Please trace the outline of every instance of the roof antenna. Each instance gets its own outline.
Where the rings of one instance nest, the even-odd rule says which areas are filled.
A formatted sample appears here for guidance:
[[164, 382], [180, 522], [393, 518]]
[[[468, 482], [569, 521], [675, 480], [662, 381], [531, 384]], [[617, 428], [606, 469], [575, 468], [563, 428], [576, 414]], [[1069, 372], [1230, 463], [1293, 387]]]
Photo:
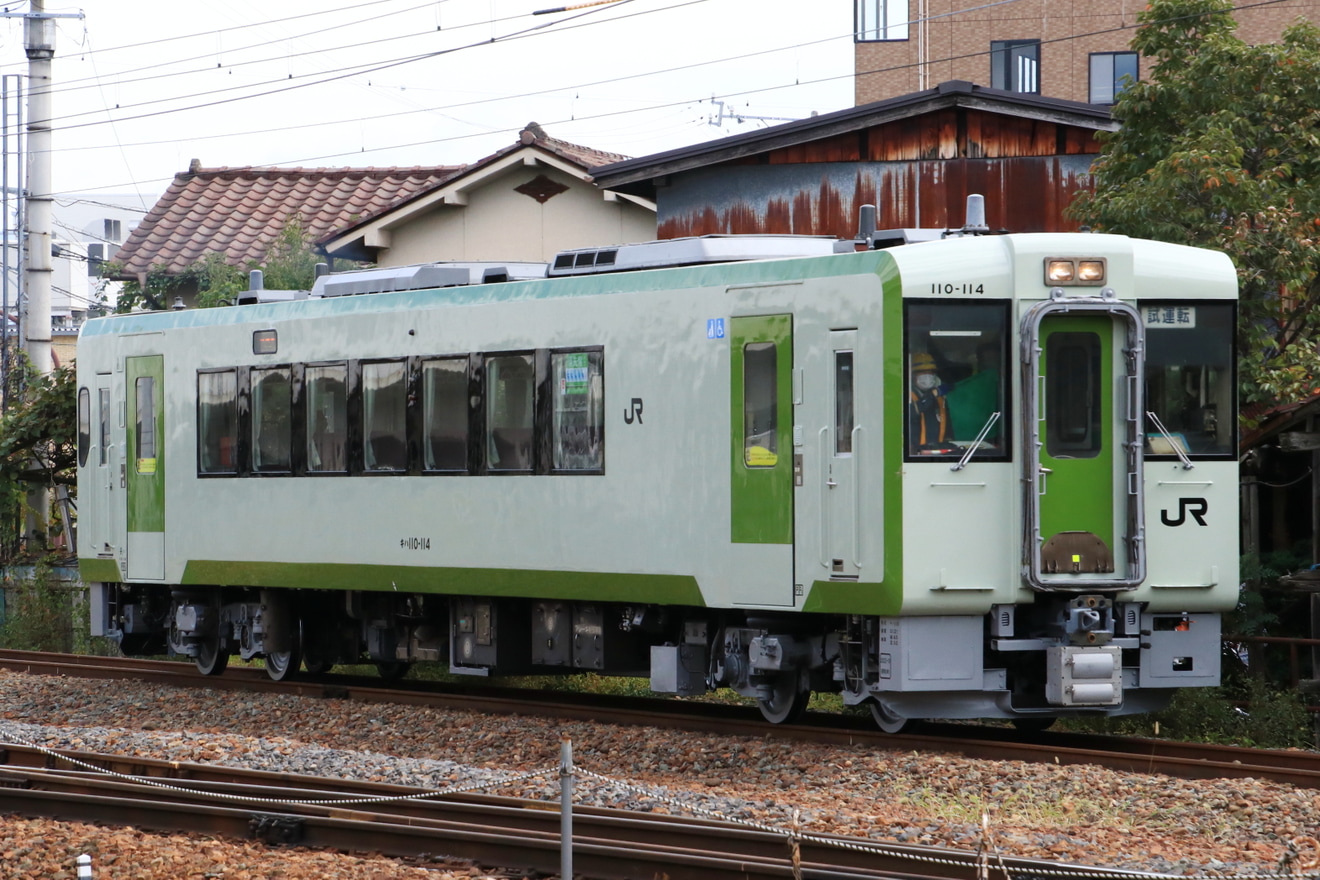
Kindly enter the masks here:
[[857, 237], [857, 242], [864, 242], [868, 250], [872, 249], [875, 237], [877, 218], [877, 210], [875, 205], [865, 204], [859, 208], [859, 227]]
[[980, 194], [971, 194], [967, 196], [965, 225], [959, 232], [964, 235], [981, 235], [988, 234], [990, 230], [986, 223], [986, 218], [984, 196]]

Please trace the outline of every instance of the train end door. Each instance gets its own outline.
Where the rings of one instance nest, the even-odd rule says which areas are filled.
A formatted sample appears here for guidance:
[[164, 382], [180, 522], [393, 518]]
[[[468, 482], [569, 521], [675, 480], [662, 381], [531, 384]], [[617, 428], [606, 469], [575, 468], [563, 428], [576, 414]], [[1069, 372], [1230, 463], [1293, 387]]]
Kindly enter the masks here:
[[1032, 307], [1023, 318], [1024, 479], [1026, 526], [1025, 581], [1036, 590], [1131, 589], [1144, 581], [1146, 566], [1141, 444], [1143, 352], [1141, 322], [1132, 306], [1103, 297], [1055, 298]]

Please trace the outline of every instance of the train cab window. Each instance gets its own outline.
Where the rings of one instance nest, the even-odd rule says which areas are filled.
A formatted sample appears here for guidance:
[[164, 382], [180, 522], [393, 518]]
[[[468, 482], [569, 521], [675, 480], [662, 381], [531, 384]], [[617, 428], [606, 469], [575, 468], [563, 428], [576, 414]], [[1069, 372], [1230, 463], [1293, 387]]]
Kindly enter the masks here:
[[[198, 474], [237, 474], [237, 373], [233, 370], [198, 372], [197, 386]], [[150, 391], [144, 392], [142, 385], [144, 378], [138, 380], [138, 459], [154, 458], [154, 452], [148, 453], [147, 443], [154, 448], [154, 427], [147, 429], [143, 427], [143, 414], [150, 411]]]
[[1006, 461], [1011, 457], [1009, 405], [1010, 353], [1009, 303], [1005, 301], [908, 300], [905, 305], [906, 435], [906, 460], [959, 459], [973, 446], [972, 460]]
[[1148, 457], [1177, 456], [1178, 449], [1191, 457], [1232, 457], [1236, 448], [1234, 383], [1234, 306], [1229, 302], [1142, 302], [1140, 310], [1146, 333], [1145, 360], [1145, 409], [1155, 414], [1164, 430], [1147, 417], [1145, 428], [1145, 451]]
[[343, 364], [307, 366], [304, 377], [304, 395], [306, 410], [306, 453], [307, 471], [311, 473], [343, 473], [347, 471], [347, 366]]
[[84, 387], [79, 389], [77, 399], [77, 443], [78, 467], [86, 466], [91, 444], [91, 427], [90, 390]]
[[487, 433], [486, 456], [488, 471], [531, 471], [533, 466], [533, 441], [535, 390], [533, 359], [530, 354], [490, 356], [486, 361], [486, 413]]
[[551, 354], [551, 372], [553, 385], [552, 420], [552, 468], [557, 471], [598, 471], [603, 468], [604, 405], [602, 368], [603, 352], [598, 350], [555, 353]]
[[369, 472], [401, 472], [407, 470], [406, 417], [407, 390], [406, 385], [407, 365], [405, 361], [363, 362], [362, 367], [362, 404], [364, 455], [364, 469]]
[[775, 466], [778, 462], [777, 389], [777, 350], [774, 342], [747, 343], [743, 348], [744, 386], [744, 464], [750, 468]]
[[291, 469], [292, 427], [291, 370], [286, 366], [263, 368], [253, 368], [250, 373], [251, 401], [251, 440], [252, 470], [258, 473], [288, 473]]
[[466, 472], [469, 428], [468, 362], [466, 358], [447, 358], [423, 361], [421, 368], [422, 400], [423, 467], [428, 471]]

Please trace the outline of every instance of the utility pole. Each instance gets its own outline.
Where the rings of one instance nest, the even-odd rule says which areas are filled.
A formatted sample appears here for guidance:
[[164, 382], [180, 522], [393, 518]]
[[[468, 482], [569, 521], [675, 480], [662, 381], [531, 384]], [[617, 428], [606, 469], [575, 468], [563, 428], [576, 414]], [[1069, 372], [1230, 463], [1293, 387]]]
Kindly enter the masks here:
[[26, 289], [27, 316], [24, 325], [24, 349], [34, 370], [42, 376], [52, 371], [51, 341], [52, 241], [52, 96], [51, 92], [55, 34], [55, 20], [44, 15], [44, 0], [31, 0], [31, 13], [25, 22], [25, 49], [29, 63], [28, 164]]
[[43, 375], [51, 372], [53, 364], [51, 352], [52, 228], [53, 103], [52, 98], [52, 65], [55, 49], [56, 18], [83, 18], [82, 13], [46, 13], [43, 0], [31, 0], [29, 13], [0, 13], [0, 17], [25, 19], [25, 50], [29, 62], [28, 113], [28, 170], [25, 256], [26, 315], [23, 320], [24, 351], [36, 372]]
[[[25, 21], [25, 50], [29, 62], [28, 139], [27, 231], [25, 252], [26, 315], [22, 320], [24, 350], [34, 370], [41, 376], [50, 373], [53, 366], [51, 347], [52, 235], [52, 167], [53, 161], [52, 66], [54, 51], [56, 18], [82, 18], [81, 13], [67, 14], [45, 13], [43, 0], [30, 0], [30, 13], [1, 13], [3, 17], [22, 17]], [[49, 490], [43, 486], [28, 495], [29, 512], [25, 530], [31, 548], [44, 541], [49, 514]]]

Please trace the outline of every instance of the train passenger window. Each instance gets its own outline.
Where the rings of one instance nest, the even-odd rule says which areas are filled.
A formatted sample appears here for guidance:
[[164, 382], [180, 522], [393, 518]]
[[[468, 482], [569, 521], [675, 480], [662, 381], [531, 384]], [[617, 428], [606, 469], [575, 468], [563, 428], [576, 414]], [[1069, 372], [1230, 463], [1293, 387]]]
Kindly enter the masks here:
[[135, 383], [136, 409], [135, 439], [136, 443], [136, 471], [140, 474], [155, 474], [157, 466], [156, 433], [156, 411], [154, 390], [155, 378], [147, 376], [138, 378]]
[[79, 389], [77, 400], [77, 439], [78, 467], [86, 466], [91, 444], [91, 429], [90, 390], [84, 387]]
[[603, 351], [577, 351], [551, 354], [551, 372], [553, 384], [552, 423], [552, 468], [557, 471], [600, 470], [604, 466], [603, 452], [604, 408], [602, 367]]
[[321, 473], [344, 473], [347, 469], [347, 366], [343, 364], [306, 367], [304, 381], [306, 408], [306, 459], [308, 472]]
[[1102, 410], [1101, 342], [1098, 334], [1091, 332], [1054, 332], [1047, 336], [1045, 342], [1045, 434], [1047, 455], [1056, 458], [1095, 458], [1103, 449]]
[[109, 447], [111, 443], [110, 404], [110, 392], [108, 388], [103, 388], [98, 390], [100, 407], [99, 411], [100, 433], [99, 464], [103, 466], [107, 464]]
[[534, 388], [534, 372], [532, 355], [491, 356], [486, 360], [487, 430], [487, 464], [490, 471], [530, 471], [533, 466]]
[[266, 368], [253, 368], [250, 373], [251, 397], [251, 440], [252, 470], [259, 473], [288, 473], [291, 469], [292, 428], [291, 369], [286, 366]]
[[[237, 470], [237, 376], [234, 370], [198, 372], [197, 388], [198, 474], [235, 474]], [[146, 430], [143, 425], [143, 414], [151, 410], [150, 391], [144, 391], [143, 382], [151, 382], [150, 377], [138, 378], [138, 459], [154, 458], [154, 451], [148, 453], [148, 444], [154, 449], [154, 427]]]
[[367, 362], [362, 364], [362, 405], [364, 452], [364, 470], [374, 472], [400, 472], [407, 470], [406, 419], [406, 405], [407, 395], [406, 380], [407, 364], [403, 361]]
[[835, 431], [835, 455], [848, 455], [852, 453], [852, 434], [854, 426], [854, 394], [853, 351], [835, 351]]
[[1237, 446], [1234, 389], [1234, 307], [1228, 302], [1185, 302], [1142, 303], [1140, 310], [1146, 333], [1145, 362], [1145, 409], [1156, 414], [1164, 428], [1163, 432], [1149, 419], [1144, 429], [1146, 454], [1151, 457], [1176, 456], [1175, 445], [1191, 457], [1212, 456], [1232, 457]]
[[448, 358], [424, 361], [422, 365], [422, 393], [423, 449], [424, 469], [430, 471], [466, 471], [469, 428], [469, 407], [467, 358]]
[[905, 302], [906, 436], [907, 460], [959, 459], [974, 445], [973, 460], [1005, 461], [1011, 458], [1009, 396], [1010, 311], [1008, 301], [910, 300]]
[[757, 342], [744, 345], [744, 462], [747, 467], [773, 467], [778, 463], [777, 432], [777, 350], [774, 342]]

